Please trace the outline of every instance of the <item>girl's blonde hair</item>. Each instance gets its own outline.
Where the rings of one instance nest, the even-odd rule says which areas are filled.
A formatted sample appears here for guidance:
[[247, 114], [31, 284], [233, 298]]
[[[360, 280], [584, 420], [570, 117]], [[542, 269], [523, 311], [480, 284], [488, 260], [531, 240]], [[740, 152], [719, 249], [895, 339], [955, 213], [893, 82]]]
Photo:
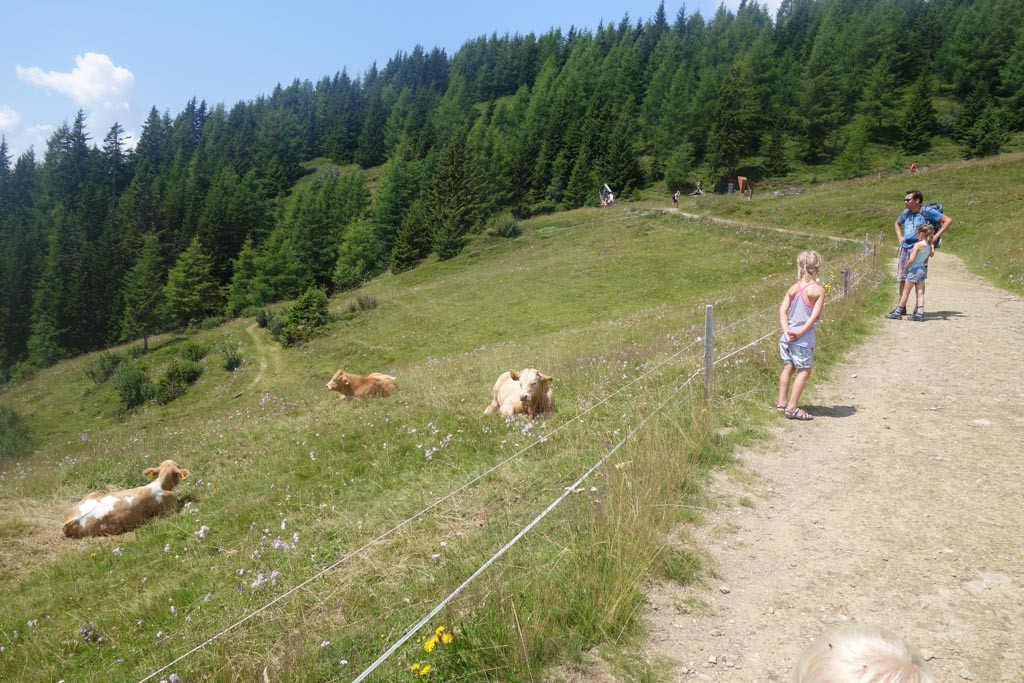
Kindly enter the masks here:
[[891, 631], [876, 625], [848, 625], [835, 628], [821, 636], [801, 654], [793, 673], [792, 683], [935, 683], [920, 653], [899, 636]]
[[798, 277], [802, 280], [805, 274], [817, 282], [819, 278], [822, 260], [819, 254], [815, 251], [811, 250], [807, 250], [799, 254], [797, 259], [798, 271]]
[[923, 238], [926, 242], [931, 243], [934, 237], [935, 229], [932, 225], [928, 224], [923, 224], [917, 228], [917, 233], [923, 236]]

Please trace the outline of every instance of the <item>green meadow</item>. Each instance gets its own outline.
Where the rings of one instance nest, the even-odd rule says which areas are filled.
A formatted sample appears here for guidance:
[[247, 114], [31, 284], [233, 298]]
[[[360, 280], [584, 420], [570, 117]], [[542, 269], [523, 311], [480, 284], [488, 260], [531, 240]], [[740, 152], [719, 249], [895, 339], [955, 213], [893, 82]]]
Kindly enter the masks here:
[[[382, 662], [367, 680], [531, 681], [595, 648], [616, 669], [637, 679], [668, 680], [668, 674], [638, 655], [645, 584], [653, 577], [687, 583], [713, 580], [713, 569], [689, 532], [712, 504], [703, 486], [713, 468], [734, 468], [733, 448], [758, 441], [776, 423], [778, 302], [795, 276], [795, 255], [811, 247], [823, 254], [829, 296], [807, 400], [849, 348], [865, 342], [892, 300], [893, 223], [904, 191], [918, 187], [956, 220], [943, 248], [964, 258], [971, 270], [1016, 293], [1024, 291], [1024, 242], [1019, 237], [1024, 153], [938, 166], [913, 179], [897, 170], [849, 182], [809, 185], [803, 194], [772, 197], [772, 188], [759, 188], [751, 202], [724, 196], [686, 197], [675, 214], [667, 196], [534, 218], [511, 240], [479, 235], [458, 258], [387, 276], [331, 299], [332, 322], [326, 333], [297, 348], [282, 348], [249, 317], [213, 329], [156, 337], [138, 361], [154, 379], [192, 347], [206, 347], [201, 377], [176, 399], [124, 412], [110, 380], [97, 375], [102, 353], [60, 362], [0, 396], [0, 681], [204, 680], [351, 681], [443, 602], [447, 604]], [[171, 458], [192, 472], [176, 489], [181, 510], [117, 537], [71, 540], [60, 535], [64, 512], [90, 492], [145, 485], [143, 470]], [[531, 422], [484, 414], [494, 381], [502, 371], [528, 366], [553, 376], [555, 412]], [[344, 403], [324, 385], [338, 368], [395, 375], [399, 388], [393, 398]], [[705, 309], [713, 305], [715, 362], [708, 398], [703, 384]], [[225, 371], [218, 348], [236, 349], [243, 364]], [[126, 346], [106, 353], [136, 354]]]

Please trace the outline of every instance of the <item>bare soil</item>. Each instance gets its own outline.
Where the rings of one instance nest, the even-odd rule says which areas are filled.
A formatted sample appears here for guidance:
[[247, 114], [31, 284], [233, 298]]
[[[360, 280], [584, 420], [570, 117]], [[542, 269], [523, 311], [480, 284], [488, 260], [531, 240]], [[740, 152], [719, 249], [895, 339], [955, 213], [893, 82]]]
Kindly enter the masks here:
[[[645, 619], [649, 640], [643, 651], [648, 661], [660, 663], [673, 681], [769, 682], [790, 680], [792, 667], [802, 648], [827, 628], [845, 622], [881, 624], [901, 633], [924, 653], [938, 681], [1024, 682], [1024, 301], [968, 273], [959, 259], [941, 251], [931, 262], [924, 322], [880, 320], [877, 333], [832, 373], [833, 381], [818, 384], [812, 375], [803, 405], [817, 419], [798, 423], [781, 417], [769, 444], [738, 453], [740, 465], [719, 474], [711, 488], [720, 504], [701, 527], [681, 529], [680, 534], [708, 557], [713, 577], [697, 587], [660, 583], [651, 586]], [[583, 680], [616, 680], [602, 662]], [[766, 410], [774, 410], [774, 391], [766, 391]]]

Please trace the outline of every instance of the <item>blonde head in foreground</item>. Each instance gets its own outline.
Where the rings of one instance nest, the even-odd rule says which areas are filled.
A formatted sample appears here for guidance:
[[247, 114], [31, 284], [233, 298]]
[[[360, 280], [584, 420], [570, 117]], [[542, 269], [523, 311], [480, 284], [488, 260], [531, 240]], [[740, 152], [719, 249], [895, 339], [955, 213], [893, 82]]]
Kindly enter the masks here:
[[817, 251], [809, 250], [800, 253], [797, 259], [798, 271], [798, 278], [803, 279], [805, 275], [811, 280], [817, 282], [819, 279], [822, 260]]
[[872, 625], [849, 625], [835, 628], [822, 635], [801, 654], [793, 674], [793, 683], [935, 683], [921, 655], [901, 637], [885, 628]]

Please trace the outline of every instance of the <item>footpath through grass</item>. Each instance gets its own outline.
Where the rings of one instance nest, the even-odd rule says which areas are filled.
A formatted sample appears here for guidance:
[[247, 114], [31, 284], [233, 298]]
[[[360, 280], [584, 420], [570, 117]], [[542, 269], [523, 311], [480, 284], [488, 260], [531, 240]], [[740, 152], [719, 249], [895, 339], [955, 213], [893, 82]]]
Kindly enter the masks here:
[[[174, 674], [190, 680], [351, 680], [605, 455], [607, 459], [588, 480], [371, 676], [371, 680], [404, 680], [425, 675], [450, 680], [535, 680], [543, 669], [597, 646], [625, 653], [636, 636], [646, 577], [701, 580], [702, 558], [679, 549], [672, 536], [682, 523], [698, 522], [707, 470], [728, 463], [733, 446], [759, 438], [766, 421], [775, 420], [777, 306], [802, 248], [817, 248], [826, 257], [829, 294], [815, 381], [867, 334], [890, 297], [882, 272], [889, 258], [862, 253], [863, 234], [887, 236], [904, 180], [896, 177], [815, 189], [814, 195], [742, 202], [712, 196], [702, 210], [794, 233], [721, 225], [635, 205], [603, 211], [584, 210], [528, 221], [519, 240], [479, 239], [458, 259], [379, 279], [362, 290], [380, 305], [333, 324], [330, 333], [298, 349], [280, 350], [247, 319], [195, 335], [194, 341], [236, 344], [247, 362], [228, 373], [208, 354], [202, 376], [181, 398], [119, 417], [114, 390], [85, 376], [96, 355], [61, 363], [0, 397], [23, 431], [20, 450], [0, 458], [0, 680], [160, 680]], [[178, 490], [182, 511], [122, 536], [72, 542], [59, 535], [63, 512], [89, 491], [140, 486], [142, 470], [170, 457], [193, 472]], [[554, 376], [556, 414], [530, 423], [483, 415], [492, 383], [503, 370], [531, 366]], [[354, 372], [382, 371], [398, 377], [399, 393], [384, 402], [341, 403], [323, 385], [339, 366]], [[700, 377], [705, 304], [714, 304], [716, 364], [712, 401], [704, 403]], [[155, 375], [192, 339], [169, 336], [150, 341], [154, 351], [139, 360]], [[944, 201], [966, 243], [972, 221], [991, 217], [949, 193]], [[623, 654], [615, 665], [646, 672], [647, 663]], [[843, 206], [866, 207], [849, 221], [836, 216]], [[853, 287], [842, 299], [843, 269], [850, 268]], [[349, 296], [331, 302], [337, 314], [348, 308]], [[1006, 173], [997, 163], [975, 173]]]

